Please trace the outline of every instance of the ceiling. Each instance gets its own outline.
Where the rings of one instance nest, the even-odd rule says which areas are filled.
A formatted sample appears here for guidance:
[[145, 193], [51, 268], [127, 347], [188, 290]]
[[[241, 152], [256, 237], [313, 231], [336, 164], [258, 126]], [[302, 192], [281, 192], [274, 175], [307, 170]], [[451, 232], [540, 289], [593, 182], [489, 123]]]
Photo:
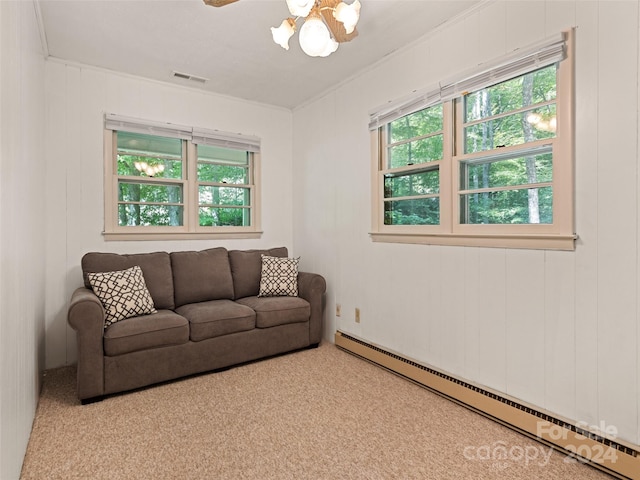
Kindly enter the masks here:
[[[218, 8], [205, 5], [202, 0], [36, 0], [39, 5], [48, 52], [53, 57], [158, 80], [204, 89], [216, 93], [292, 109], [314, 98], [394, 51], [417, 40], [450, 18], [470, 8], [482, 0], [361, 0], [361, 14], [357, 29], [359, 34], [353, 41], [339, 45], [338, 51], [326, 58], [306, 56], [298, 45], [298, 33], [290, 39], [290, 49], [286, 51], [272, 41], [270, 27], [279, 25], [289, 14], [285, 0], [243, 0]], [[208, 79], [205, 83], [173, 77], [174, 71]]]

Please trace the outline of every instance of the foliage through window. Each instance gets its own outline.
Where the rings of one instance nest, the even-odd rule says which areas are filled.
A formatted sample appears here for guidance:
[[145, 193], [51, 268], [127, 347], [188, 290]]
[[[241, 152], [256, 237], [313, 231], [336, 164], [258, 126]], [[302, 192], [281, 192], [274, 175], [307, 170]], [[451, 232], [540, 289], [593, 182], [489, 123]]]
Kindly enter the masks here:
[[387, 139], [386, 157], [387, 161], [384, 176], [384, 224], [389, 225], [439, 225], [439, 205], [440, 179], [439, 170], [440, 162], [443, 158], [443, 128], [442, 105], [436, 105], [405, 116], [388, 124], [386, 129]]
[[[556, 107], [557, 65], [553, 64], [547, 67], [472, 93], [458, 100], [464, 112], [464, 118], [459, 126], [463, 131], [465, 160], [460, 163], [460, 223], [473, 224], [553, 224], [553, 156], [552, 145], [545, 140], [555, 138], [557, 127]], [[504, 156], [501, 150], [507, 147], [517, 148]]]
[[251, 221], [250, 160], [249, 152], [241, 151], [206, 145], [198, 145], [198, 159], [197, 172], [199, 203], [199, 225], [204, 226], [250, 226]]
[[[463, 91], [459, 85], [441, 87], [436, 96], [433, 92], [373, 116], [374, 164], [377, 171], [373, 187], [375, 207], [372, 237], [378, 241], [572, 249], [574, 237], [573, 226], [573, 161], [571, 112], [573, 95], [573, 75], [570, 33], [541, 52], [537, 51], [499, 67], [502, 71], [495, 80], [493, 70], [461, 80], [460, 85], [474, 87]], [[529, 62], [530, 67], [522, 68], [523, 59]]]
[[184, 169], [183, 140], [125, 132], [117, 132], [117, 165], [118, 187], [118, 226], [184, 226], [184, 198], [183, 173]]
[[[105, 208], [106, 212], [105, 235], [113, 234], [117, 239], [132, 233], [137, 238], [145, 234], [213, 235], [240, 236], [258, 232], [259, 219], [257, 213], [257, 168], [259, 141], [253, 137], [230, 142], [227, 135], [214, 131], [199, 130], [197, 135], [190, 135], [188, 130], [161, 129], [162, 135], [142, 132], [146, 127], [130, 121], [126, 122], [114, 120], [108, 117], [105, 144], [109, 147], [105, 153], [107, 168]], [[118, 129], [124, 122], [129, 129]]]

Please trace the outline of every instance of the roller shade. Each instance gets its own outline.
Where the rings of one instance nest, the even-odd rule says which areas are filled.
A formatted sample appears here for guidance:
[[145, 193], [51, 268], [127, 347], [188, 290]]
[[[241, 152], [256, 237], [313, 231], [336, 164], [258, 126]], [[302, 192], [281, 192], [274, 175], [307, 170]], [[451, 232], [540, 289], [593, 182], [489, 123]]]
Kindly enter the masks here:
[[441, 96], [440, 87], [420, 91], [406, 97], [390, 103], [370, 115], [369, 129], [374, 130], [397, 119], [426, 108], [437, 104], [441, 102]]
[[192, 143], [199, 144], [209, 145], [232, 149], [248, 151], [257, 153], [260, 152], [260, 139], [257, 137], [240, 134], [229, 133], [216, 130], [198, 129], [194, 128], [192, 134]]
[[566, 56], [566, 34], [562, 33], [525, 48], [518, 49], [511, 53], [498, 59], [480, 65], [466, 72], [442, 82], [437, 86], [418, 92], [375, 109], [370, 115], [369, 129], [374, 130], [397, 119], [441, 102], [451, 100], [472, 91], [476, 91], [544, 67], [563, 60]]
[[143, 120], [127, 117], [111, 114], [105, 114], [105, 128], [110, 130], [123, 131], [142, 134], [162, 136], [166, 137], [190, 140], [192, 135], [192, 128], [190, 127], [167, 123], [163, 123]]
[[254, 136], [186, 126], [144, 120], [112, 114], [105, 114], [105, 129], [151, 135], [188, 140], [196, 144], [202, 144], [252, 152], [260, 152], [260, 138]]
[[517, 50], [498, 60], [482, 65], [470, 72], [451, 81], [444, 82], [441, 91], [442, 100], [447, 101], [473, 91], [479, 90], [525, 74], [563, 60], [566, 56], [565, 47], [565, 35], [561, 34], [534, 46]]

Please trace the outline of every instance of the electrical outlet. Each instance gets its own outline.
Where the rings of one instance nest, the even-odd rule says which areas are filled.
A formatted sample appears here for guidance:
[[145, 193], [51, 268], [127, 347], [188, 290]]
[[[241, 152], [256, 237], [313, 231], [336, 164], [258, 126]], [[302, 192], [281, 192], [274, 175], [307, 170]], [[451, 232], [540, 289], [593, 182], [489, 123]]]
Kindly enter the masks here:
[[341, 306], [340, 304], [336, 304], [336, 317], [340, 317], [341, 315]]
[[360, 323], [360, 310], [359, 308], [355, 308], [355, 321], [356, 323]]

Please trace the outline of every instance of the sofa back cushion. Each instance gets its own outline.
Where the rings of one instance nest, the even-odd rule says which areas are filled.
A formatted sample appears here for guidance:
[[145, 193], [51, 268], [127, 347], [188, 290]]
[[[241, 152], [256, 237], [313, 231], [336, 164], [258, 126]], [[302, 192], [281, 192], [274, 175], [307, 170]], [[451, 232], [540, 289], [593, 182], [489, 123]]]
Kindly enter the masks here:
[[170, 254], [173, 277], [175, 303], [176, 307], [192, 303], [223, 299], [233, 299], [234, 294], [233, 283], [227, 250], [221, 247], [198, 251], [173, 252]]
[[88, 278], [88, 273], [107, 272], [125, 270], [137, 265], [141, 268], [147, 288], [152, 298], [156, 309], [174, 309], [174, 290], [170, 255], [166, 252], [161, 252], [138, 254], [124, 254], [91, 252], [84, 255], [81, 262], [85, 287], [91, 288]]
[[229, 251], [229, 258], [233, 280], [235, 299], [253, 296], [257, 296], [260, 290], [260, 283], [262, 263], [261, 256], [262, 254], [275, 257], [287, 257], [288, 251], [286, 247], [279, 247], [265, 250], [233, 250]]

